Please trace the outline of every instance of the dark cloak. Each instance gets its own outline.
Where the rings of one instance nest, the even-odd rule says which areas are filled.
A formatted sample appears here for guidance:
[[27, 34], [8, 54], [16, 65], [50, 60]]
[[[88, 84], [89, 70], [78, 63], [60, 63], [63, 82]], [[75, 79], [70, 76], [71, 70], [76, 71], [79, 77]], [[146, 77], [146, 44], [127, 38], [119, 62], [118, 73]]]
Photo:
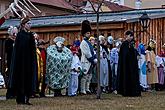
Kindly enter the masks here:
[[13, 40], [9, 38], [8, 38], [5, 43], [5, 50], [7, 54], [7, 64], [8, 70], [10, 68], [11, 60], [13, 49], [14, 40]]
[[35, 42], [33, 36], [34, 35], [30, 32], [26, 32], [23, 30], [21, 30], [17, 35], [15, 42], [15, 44], [12, 57], [10, 70], [9, 83], [10, 88], [11, 88], [15, 91], [17, 95], [22, 94], [26, 96], [30, 96], [34, 90], [34, 77], [35, 69], [36, 71], [34, 64], [35, 66], [35, 58], [36, 53]]
[[138, 67], [137, 52], [135, 48], [131, 45], [130, 44], [128, 41], [124, 41], [122, 45], [121, 46], [119, 54], [118, 71], [118, 76], [117, 74], [118, 80], [118, 85], [117, 83], [118, 89], [118, 93], [124, 96], [139, 96], [141, 95], [140, 86], [139, 78]]

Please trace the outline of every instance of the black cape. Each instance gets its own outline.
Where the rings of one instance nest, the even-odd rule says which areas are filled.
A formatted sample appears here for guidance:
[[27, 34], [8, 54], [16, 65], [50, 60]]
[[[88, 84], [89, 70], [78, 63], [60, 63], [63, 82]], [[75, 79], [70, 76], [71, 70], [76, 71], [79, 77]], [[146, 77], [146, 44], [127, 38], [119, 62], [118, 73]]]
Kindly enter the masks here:
[[131, 45], [129, 47], [129, 43], [128, 41], [124, 41], [122, 45], [121, 46], [119, 54], [118, 70], [118, 74], [117, 76], [118, 80], [117, 89], [118, 93], [124, 96], [139, 96], [141, 95], [140, 86], [139, 78], [138, 67], [137, 52], [135, 48]]
[[11, 60], [13, 49], [14, 40], [13, 40], [9, 38], [8, 38], [5, 43], [5, 51], [7, 55], [7, 66], [9, 70], [10, 68]]
[[17, 35], [15, 42], [15, 44], [12, 57], [10, 70], [9, 83], [10, 88], [12, 88], [16, 93], [17, 94], [21, 94], [19, 93], [26, 95], [26, 96], [30, 96], [34, 90], [34, 83], [35, 63], [35, 57], [36, 53], [35, 42], [33, 36], [34, 35], [30, 32], [26, 32], [23, 30], [21, 30]]

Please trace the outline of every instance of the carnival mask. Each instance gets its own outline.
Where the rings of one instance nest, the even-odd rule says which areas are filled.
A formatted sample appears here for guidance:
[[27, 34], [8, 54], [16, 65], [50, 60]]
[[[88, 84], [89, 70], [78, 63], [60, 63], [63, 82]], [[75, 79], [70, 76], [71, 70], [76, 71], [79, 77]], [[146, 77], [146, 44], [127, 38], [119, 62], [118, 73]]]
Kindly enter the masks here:
[[113, 44], [114, 39], [112, 38], [114, 37], [110, 36], [108, 38], [108, 42], [109, 44]]

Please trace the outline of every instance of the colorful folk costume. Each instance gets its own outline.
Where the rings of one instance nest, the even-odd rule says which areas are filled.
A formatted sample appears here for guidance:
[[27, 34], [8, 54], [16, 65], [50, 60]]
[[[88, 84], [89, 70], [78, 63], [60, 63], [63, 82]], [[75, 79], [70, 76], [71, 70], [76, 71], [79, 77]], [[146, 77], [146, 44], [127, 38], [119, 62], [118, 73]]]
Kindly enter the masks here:
[[37, 92], [41, 92], [41, 87], [40, 86], [42, 82], [43, 78], [43, 72], [44, 70], [43, 65], [43, 61], [40, 50], [38, 49], [40, 48], [36, 48], [37, 62], [37, 71], [38, 69], [37, 74], [37, 79], [38, 77], [37, 82], [37, 90], [38, 88]]
[[147, 81], [149, 85], [150, 85], [152, 90], [156, 89], [155, 88], [155, 84], [158, 83], [158, 76], [156, 64], [156, 56], [154, 50], [156, 46], [156, 42], [155, 41], [151, 39], [149, 43], [148, 48], [146, 50], [146, 55], [147, 69]]
[[47, 70], [46, 79], [46, 83], [48, 86], [49, 87], [54, 90], [55, 94], [53, 95], [56, 96], [62, 95], [61, 92], [61, 90], [67, 88], [68, 86], [69, 81], [70, 77], [71, 68], [72, 58], [72, 54], [70, 50], [66, 47], [65, 48], [64, 43], [65, 39], [61, 37], [57, 37], [54, 39], [55, 45], [52, 45], [47, 48], [47, 63], [46, 72]]
[[[92, 71], [92, 77], [90, 85], [90, 89], [91, 93], [92, 93], [96, 94], [97, 90], [97, 71], [96, 70], [97, 66], [95, 66], [97, 65], [93, 66]], [[91, 43], [94, 49], [94, 53], [96, 57], [97, 45], [95, 39], [92, 35], [89, 39], [89, 40]]]
[[48, 44], [49, 42], [42, 41], [40, 42], [39, 40], [38, 47], [39, 49], [41, 54], [43, 66], [40, 67], [43, 68], [43, 73], [41, 77], [41, 86], [40, 97], [45, 97], [45, 93], [46, 85], [45, 81], [46, 69], [46, 60], [47, 52], [46, 54], [45, 44]]
[[158, 82], [159, 80], [158, 84], [163, 85], [164, 83], [164, 78], [165, 77], [164, 73], [165, 75], [164, 70], [165, 62], [165, 58], [158, 56], [156, 56], [156, 62], [158, 70]]
[[165, 50], [164, 52], [165, 48], [165, 43], [162, 47], [162, 50], [159, 56], [157, 54], [156, 58], [156, 62], [158, 70], [158, 79], [159, 81], [157, 89], [160, 90], [164, 89], [163, 88], [164, 83], [165, 85], [164, 81], [165, 77]]
[[132, 97], [137, 96], [141, 96], [141, 94], [139, 78], [138, 64], [137, 55], [138, 55], [137, 52], [131, 42], [132, 41], [134, 37], [133, 36], [133, 32], [129, 31], [128, 30], [125, 34], [125, 36], [127, 40], [123, 42], [120, 48], [119, 55], [118, 67], [117, 82], [118, 83], [117, 86], [118, 86], [117, 89], [118, 94], [120, 94], [124, 96], [130, 96]]
[[89, 41], [90, 36], [91, 32], [90, 22], [88, 20], [84, 20], [82, 23], [82, 28], [81, 33], [84, 38], [80, 45], [81, 53], [81, 58], [82, 70], [85, 72], [83, 72], [84, 74], [81, 79], [81, 94], [84, 94], [91, 93], [89, 89], [90, 83], [92, 76], [92, 69], [93, 63], [94, 65], [97, 61], [97, 60], [94, 55], [94, 50], [92, 45]]
[[139, 74], [140, 78], [140, 84], [143, 90], [146, 90], [148, 87], [147, 80], [146, 69], [147, 71], [146, 66], [146, 60], [145, 55], [146, 55], [145, 51], [145, 47], [144, 44], [139, 44], [138, 49], [138, 50], [140, 57], [138, 62], [139, 66], [139, 72], [140, 76]]

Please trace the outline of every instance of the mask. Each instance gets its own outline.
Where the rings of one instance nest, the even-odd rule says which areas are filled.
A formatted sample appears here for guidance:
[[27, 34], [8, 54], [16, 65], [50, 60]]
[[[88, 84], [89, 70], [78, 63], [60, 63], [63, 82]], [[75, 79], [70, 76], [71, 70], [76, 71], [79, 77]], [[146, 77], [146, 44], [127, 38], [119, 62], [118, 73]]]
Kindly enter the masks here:
[[60, 41], [56, 43], [57, 50], [60, 52], [62, 52], [63, 48], [63, 42], [60, 42]]
[[108, 42], [109, 44], [113, 44], [113, 40], [114, 40], [112, 36], [109, 36], [108, 38]]

